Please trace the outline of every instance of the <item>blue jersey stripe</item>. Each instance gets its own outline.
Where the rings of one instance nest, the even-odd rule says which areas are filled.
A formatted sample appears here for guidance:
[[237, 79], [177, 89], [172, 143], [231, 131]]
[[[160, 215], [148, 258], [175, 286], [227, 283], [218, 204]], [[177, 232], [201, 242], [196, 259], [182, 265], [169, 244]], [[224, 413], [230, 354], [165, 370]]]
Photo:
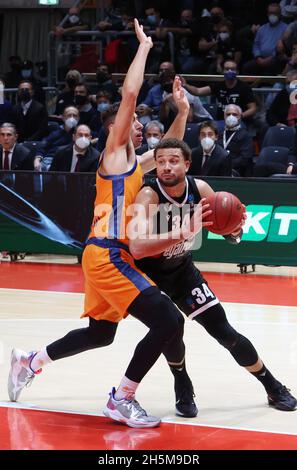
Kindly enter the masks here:
[[126, 277], [141, 291], [153, 286], [147, 279], [128, 263], [121, 259], [121, 254], [119, 249], [115, 248], [109, 248], [109, 254], [110, 260], [119, 271]]

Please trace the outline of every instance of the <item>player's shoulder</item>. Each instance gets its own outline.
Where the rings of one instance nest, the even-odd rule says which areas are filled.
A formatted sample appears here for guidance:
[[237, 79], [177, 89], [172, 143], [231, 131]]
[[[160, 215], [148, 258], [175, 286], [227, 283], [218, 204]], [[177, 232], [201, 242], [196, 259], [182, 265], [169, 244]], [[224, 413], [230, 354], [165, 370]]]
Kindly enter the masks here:
[[150, 203], [158, 203], [159, 201], [159, 196], [158, 194], [152, 186], [146, 183], [140, 190], [137, 196], [137, 200], [140, 201], [146, 201]]
[[206, 197], [210, 196], [210, 194], [214, 192], [210, 185], [205, 181], [201, 179], [197, 178], [194, 178], [194, 181], [197, 187], [201, 197]]

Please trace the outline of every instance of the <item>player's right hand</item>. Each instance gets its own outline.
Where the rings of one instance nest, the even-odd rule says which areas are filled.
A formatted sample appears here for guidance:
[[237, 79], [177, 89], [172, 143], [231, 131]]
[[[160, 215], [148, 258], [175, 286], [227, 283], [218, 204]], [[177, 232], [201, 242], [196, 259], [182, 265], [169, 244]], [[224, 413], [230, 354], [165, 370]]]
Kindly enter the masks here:
[[145, 44], [149, 46], [149, 48], [153, 47], [153, 45], [152, 38], [146, 35], [144, 31], [143, 30], [143, 26], [139, 24], [138, 20], [135, 17], [134, 22], [135, 32], [140, 44]]

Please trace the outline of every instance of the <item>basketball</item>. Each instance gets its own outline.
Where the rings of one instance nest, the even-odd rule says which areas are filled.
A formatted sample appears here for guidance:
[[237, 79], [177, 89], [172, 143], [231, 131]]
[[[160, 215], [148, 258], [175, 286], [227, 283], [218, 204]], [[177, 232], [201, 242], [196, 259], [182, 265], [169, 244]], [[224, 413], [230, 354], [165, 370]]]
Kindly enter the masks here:
[[243, 206], [241, 202], [236, 196], [228, 192], [221, 191], [213, 193], [213, 195], [205, 199], [210, 205], [209, 209], [212, 210], [212, 214], [211, 214], [204, 219], [204, 221], [213, 222], [213, 225], [207, 228], [211, 232], [222, 235], [227, 235], [233, 232], [240, 223], [242, 219], [244, 211]]

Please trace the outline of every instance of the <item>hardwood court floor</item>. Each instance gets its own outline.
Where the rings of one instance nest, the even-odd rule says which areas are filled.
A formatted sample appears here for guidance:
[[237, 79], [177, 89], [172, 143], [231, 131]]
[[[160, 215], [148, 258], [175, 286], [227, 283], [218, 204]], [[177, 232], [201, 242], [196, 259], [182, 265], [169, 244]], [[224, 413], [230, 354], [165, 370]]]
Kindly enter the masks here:
[[[37, 349], [60, 337], [71, 329], [84, 326], [86, 322], [79, 319], [83, 303], [83, 280], [80, 266], [36, 263], [0, 263], [0, 355], [1, 365], [0, 388], [0, 449], [7, 449], [168, 449], [297, 449], [297, 412], [281, 412], [268, 407], [265, 392], [261, 384], [235, 363], [232, 357], [194, 322], [186, 321], [185, 336], [188, 369], [194, 384], [199, 412], [197, 418], [186, 419], [175, 416], [173, 380], [162, 357], [145, 378], [139, 389], [138, 398], [143, 407], [162, 418], [162, 424], [158, 429], [136, 430], [112, 422], [102, 414], [111, 387], [118, 384], [138, 341], [145, 333], [146, 329], [142, 324], [130, 317], [121, 323], [114, 343], [109, 347], [91, 351], [56, 362], [45, 368], [41, 375], [35, 378], [31, 387], [23, 391], [20, 404], [8, 403], [6, 388], [10, 351], [13, 345], [25, 350]], [[205, 276], [225, 306], [230, 323], [253, 342], [268, 368], [297, 395], [297, 298], [296, 293], [297, 277], [291, 273], [287, 276], [225, 274], [208, 272]]]

